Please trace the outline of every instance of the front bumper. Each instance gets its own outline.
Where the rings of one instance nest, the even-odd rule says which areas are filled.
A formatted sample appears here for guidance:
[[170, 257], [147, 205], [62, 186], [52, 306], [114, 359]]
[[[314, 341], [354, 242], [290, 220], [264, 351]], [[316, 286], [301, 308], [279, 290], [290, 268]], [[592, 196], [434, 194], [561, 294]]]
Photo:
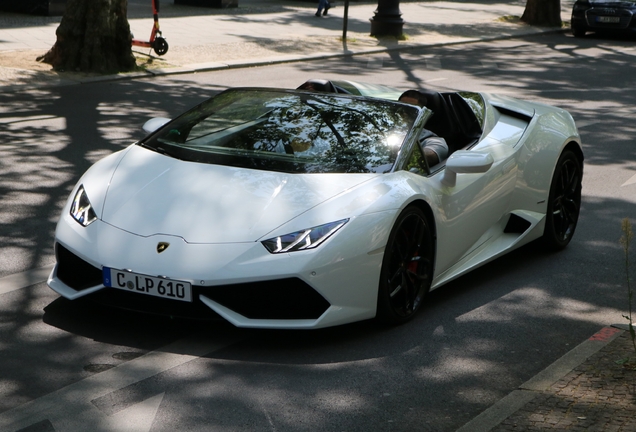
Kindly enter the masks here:
[[[374, 317], [377, 303], [377, 291], [383, 248], [389, 233], [384, 227], [390, 227], [391, 212], [382, 212], [355, 218], [335, 236], [316, 249], [285, 254], [270, 254], [259, 242], [227, 244], [189, 244], [180, 238], [163, 235], [142, 237], [118, 229], [99, 220], [85, 228], [68, 218], [61, 218], [56, 234], [56, 249], [57, 263], [48, 280], [49, 286], [61, 295], [72, 300], [87, 296], [100, 302], [123, 308], [167, 315], [199, 318], [220, 316], [238, 327], [272, 328], [317, 328], [342, 324]], [[140, 274], [165, 277], [191, 282], [193, 291], [193, 303], [186, 303], [105, 287], [102, 281], [102, 266], [129, 270]], [[171, 243], [165, 252], [157, 253], [158, 242]], [[359, 235], [373, 227], [374, 235]]]

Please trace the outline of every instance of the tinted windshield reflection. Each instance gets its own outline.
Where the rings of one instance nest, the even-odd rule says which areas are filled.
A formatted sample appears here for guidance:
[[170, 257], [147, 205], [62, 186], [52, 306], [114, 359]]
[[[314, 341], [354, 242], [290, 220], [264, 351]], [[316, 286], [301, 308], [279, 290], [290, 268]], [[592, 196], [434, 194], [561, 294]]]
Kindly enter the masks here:
[[159, 151], [184, 160], [257, 169], [299, 173], [356, 173], [385, 172], [391, 169], [400, 146], [418, 114], [417, 108], [391, 102], [352, 97], [347, 95], [308, 93], [263, 89], [232, 89], [222, 93], [184, 114], [147, 139], [143, 144]]

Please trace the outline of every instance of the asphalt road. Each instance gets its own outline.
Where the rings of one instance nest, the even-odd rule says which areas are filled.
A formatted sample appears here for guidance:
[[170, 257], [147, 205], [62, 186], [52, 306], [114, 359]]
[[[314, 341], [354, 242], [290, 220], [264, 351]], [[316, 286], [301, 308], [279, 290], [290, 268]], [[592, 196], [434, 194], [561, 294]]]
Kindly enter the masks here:
[[[627, 304], [622, 250], [619, 244], [621, 219], [636, 214], [636, 149], [633, 145], [636, 89], [636, 76], [632, 73], [636, 55], [633, 40], [588, 38], [581, 40], [561, 34], [362, 57], [122, 82], [100, 83], [0, 94], [0, 431], [37, 431], [120, 430], [159, 431], [189, 430], [338, 431], [454, 431], [604, 326], [620, 321]], [[236, 329], [225, 323], [206, 323], [145, 317], [67, 302], [45, 286], [40, 268], [53, 264], [53, 232], [60, 208], [72, 186], [91, 163], [143, 136], [141, 125], [152, 116], [173, 116], [222, 89], [238, 85], [295, 86], [310, 77], [333, 77], [409, 87], [495, 92], [560, 106], [571, 111], [581, 131], [586, 158], [581, 218], [574, 239], [564, 252], [547, 254], [533, 243], [433, 292], [421, 314], [407, 325], [388, 329], [371, 321], [317, 331], [260, 331]]]

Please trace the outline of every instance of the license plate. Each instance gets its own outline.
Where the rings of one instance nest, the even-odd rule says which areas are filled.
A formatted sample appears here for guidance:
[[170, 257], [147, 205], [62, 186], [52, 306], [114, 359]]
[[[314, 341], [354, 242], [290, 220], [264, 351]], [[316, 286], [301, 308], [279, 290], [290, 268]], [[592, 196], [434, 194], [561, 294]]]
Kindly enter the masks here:
[[601, 16], [597, 17], [597, 22], [604, 23], [619, 23], [620, 21], [620, 17], [606, 16]]
[[192, 288], [190, 283], [188, 282], [156, 277], [103, 267], [103, 281], [105, 286], [132, 292], [149, 295], [157, 297], [188, 302], [192, 302]]

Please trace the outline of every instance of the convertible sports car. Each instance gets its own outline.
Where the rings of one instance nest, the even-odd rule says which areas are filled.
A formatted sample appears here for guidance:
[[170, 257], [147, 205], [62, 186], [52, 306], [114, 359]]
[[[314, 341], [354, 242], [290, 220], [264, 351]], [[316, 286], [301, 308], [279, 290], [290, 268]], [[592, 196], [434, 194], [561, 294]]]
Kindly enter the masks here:
[[636, 19], [633, 18], [636, 13], [636, 2], [632, 1], [602, 0], [577, 0], [573, 6], [571, 21], [571, 28], [574, 36], [579, 37], [584, 37], [588, 31], [596, 32], [631, 33], [636, 32]]
[[[396, 325], [408, 321], [421, 308], [426, 294], [465, 273], [538, 238], [550, 249], [563, 249], [572, 239], [580, 211], [583, 158], [579, 134], [571, 116], [561, 109], [502, 96], [466, 92], [450, 93], [425, 92], [428, 102], [425, 108], [396, 102], [401, 92], [390, 87], [342, 81], [312, 80], [295, 90], [263, 88], [236, 88], [222, 92], [175, 119], [155, 118], [143, 125], [149, 136], [98, 162], [81, 177], [66, 203], [56, 230], [55, 246], [57, 262], [47, 282], [51, 288], [69, 300], [86, 298], [122, 308], [187, 317], [219, 316], [237, 326], [268, 328], [317, 328], [374, 318]], [[447, 139], [451, 156], [434, 166], [428, 166], [418, 139], [424, 127]]]

